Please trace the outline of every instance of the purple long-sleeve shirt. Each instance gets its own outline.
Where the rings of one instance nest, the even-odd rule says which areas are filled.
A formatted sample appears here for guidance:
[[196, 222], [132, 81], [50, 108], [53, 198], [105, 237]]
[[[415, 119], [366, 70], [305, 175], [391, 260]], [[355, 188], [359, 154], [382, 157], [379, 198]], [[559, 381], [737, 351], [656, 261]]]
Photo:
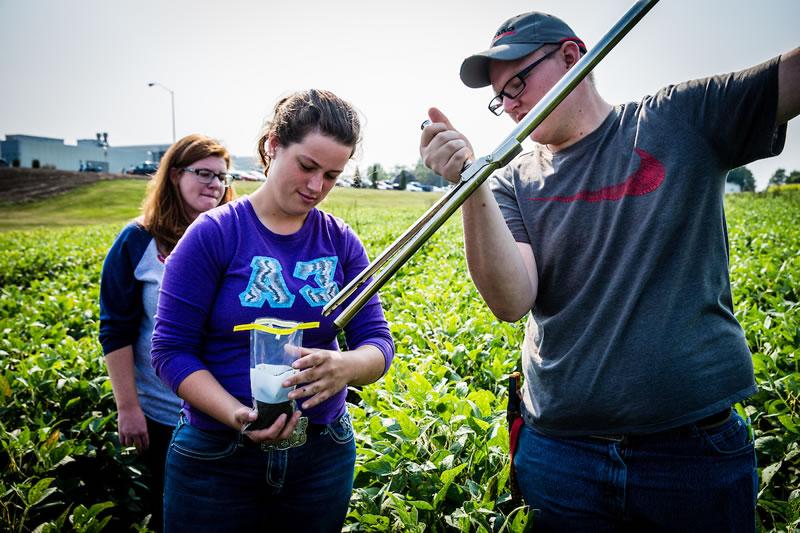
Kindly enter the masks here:
[[[323, 318], [322, 307], [369, 263], [363, 246], [351, 229], [341, 220], [316, 209], [310, 211], [301, 229], [292, 235], [274, 234], [258, 220], [249, 198], [245, 197], [203, 214], [191, 225], [166, 262], [152, 345], [152, 363], [159, 377], [175, 392], [186, 377], [199, 370], [208, 370], [224, 388], [245, 405], [251, 405], [249, 362], [249, 331], [233, 332], [234, 325], [254, 322], [258, 318], [268, 317], [299, 322], [319, 322], [321, 327], [303, 331], [304, 347], [339, 350], [334, 320], [338, 313]], [[345, 337], [349, 350], [367, 344], [375, 345], [384, 355], [386, 372], [394, 355], [394, 345], [378, 299], [374, 296], [344, 329]], [[346, 393], [344, 389], [321, 404], [303, 412], [313, 423], [327, 424], [343, 413]], [[224, 425], [184, 401], [183, 411], [191, 424], [204, 429], [222, 429]]]

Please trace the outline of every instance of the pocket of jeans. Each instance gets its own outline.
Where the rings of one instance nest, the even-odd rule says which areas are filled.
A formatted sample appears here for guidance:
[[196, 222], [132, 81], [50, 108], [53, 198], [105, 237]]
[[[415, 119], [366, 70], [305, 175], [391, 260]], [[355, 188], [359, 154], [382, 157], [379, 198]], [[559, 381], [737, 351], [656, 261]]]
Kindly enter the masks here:
[[185, 423], [179, 425], [175, 432], [171, 445], [171, 449], [184, 456], [201, 460], [213, 460], [225, 458], [235, 453], [237, 446], [237, 441], [229, 435], [202, 430]]
[[345, 444], [353, 440], [354, 436], [354, 432], [349, 414], [346, 410], [338, 419], [333, 421], [327, 425], [325, 432], [330, 436], [333, 441], [339, 444]]
[[748, 431], [746, 423], [738, 414], [734, 412], [729, 420], [718, 427], [707, 430], [701, 430], [710, 446], [718, 453], [724, 455], [736, 455], [752, 450], [753, 444]]

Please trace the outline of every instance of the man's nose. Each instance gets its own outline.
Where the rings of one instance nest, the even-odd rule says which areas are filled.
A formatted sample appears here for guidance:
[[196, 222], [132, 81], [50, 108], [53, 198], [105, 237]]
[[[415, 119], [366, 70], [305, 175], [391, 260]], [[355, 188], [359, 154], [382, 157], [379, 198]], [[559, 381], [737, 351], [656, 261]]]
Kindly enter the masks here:
[[519, 105], [518, 99], [521, 94], [514, 97], [503, 96], [503, 108], [506, 114], [511, 114], [511, 111]]

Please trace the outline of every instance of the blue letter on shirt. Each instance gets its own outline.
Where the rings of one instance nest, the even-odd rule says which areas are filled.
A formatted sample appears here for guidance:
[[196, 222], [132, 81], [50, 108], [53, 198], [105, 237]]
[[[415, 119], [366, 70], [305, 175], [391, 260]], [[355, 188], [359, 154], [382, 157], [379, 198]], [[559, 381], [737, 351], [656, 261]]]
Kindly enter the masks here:
[[300, 261], [295, 264], [294, 277], [305, 280], [313, 274], [315, 282], [319, 288], [313, 288], [309, 285], [305, 285], [300, 289], [300, 293], [310, 306], [315, 307], [324, 306], [338, 291], [338, 287], [334, 280], [334, 276], [339, 257], [334, 256], [318, 258], [307, 262]]
[[263, 256], [254, 256], [251, 262], [252, 271], [248, 286], [239, 296], [242, 306], [249, 307], [262, 307], [266, 300], [272, 308], [287, 308], [292, 306], [295, 296], [290, 293], [281, 273], [282, 269], [281, 265], [275, 258]]

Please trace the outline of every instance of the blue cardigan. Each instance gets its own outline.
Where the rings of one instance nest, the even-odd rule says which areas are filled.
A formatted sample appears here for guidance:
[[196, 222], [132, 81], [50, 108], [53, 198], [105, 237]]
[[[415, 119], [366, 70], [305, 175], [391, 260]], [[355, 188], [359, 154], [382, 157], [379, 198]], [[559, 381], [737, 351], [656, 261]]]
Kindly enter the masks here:
[[104, 354], [129, 346], [133, 346], [136, 387], [142, 409], [148, 418], [165, 425], [176, 426], [182, 401], [156, 376], [151, 363], [150, 349], [159, 292], [164, 271], [163, 258], [159, 256], [155, 240], [138, 222], [131, 222], [118, 235], [104, 261], [101, 277], [100, 292], [100, 340]]

